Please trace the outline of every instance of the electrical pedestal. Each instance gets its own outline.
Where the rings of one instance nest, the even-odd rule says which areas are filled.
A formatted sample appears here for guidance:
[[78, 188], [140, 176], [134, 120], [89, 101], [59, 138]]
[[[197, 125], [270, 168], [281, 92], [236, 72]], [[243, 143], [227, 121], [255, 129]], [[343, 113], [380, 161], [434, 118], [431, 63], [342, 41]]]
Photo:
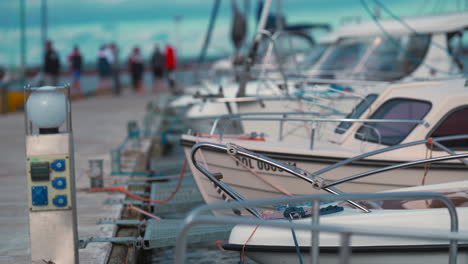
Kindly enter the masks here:
[[[58, 88], [52, 87], [41, 88], [35, 90], [27, 89], [26, 92], [29, 96], [27, 104], [26, 119], [26, 155], [29, 204], [29, 221], [32, 263], [37, 264], [51, 263], [58, 264], [78, 264], [78, 245], [77, 224], [73, 151], [69, 97]], [[56, 98], [66, 100], [64, 109], [55, 109], [64, 111], [64, 121], [59, 120], [55, 128], [44, 127], [40, 120], [36, 120], [35, 111], [40, 111], [45, 109], [36, 109], [37, 105], [44, 104], [49, 105], [48, 109], [53, 109], [50, 105], [55, 103]], [[59, 127], [66, 121], [65, 127], [60, 132]], [[47, 119], [47, 111], [40, 118]], [[52, 100], [47, 98], [47, 93], [52, 94]], [[35, 134], [33, 124], [39, 128]], [[56, 113], [51, 113], [53, 119]]]

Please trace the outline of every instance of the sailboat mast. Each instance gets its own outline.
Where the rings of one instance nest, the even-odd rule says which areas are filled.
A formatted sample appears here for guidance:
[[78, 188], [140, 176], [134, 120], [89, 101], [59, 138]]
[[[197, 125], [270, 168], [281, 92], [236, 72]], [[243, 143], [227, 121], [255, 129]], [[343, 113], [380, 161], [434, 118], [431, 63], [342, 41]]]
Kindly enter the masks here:
[[258, 23], [255, 37], [247, 58], [245, 63], [243, 72], [241, 76], [238, 93], [237, 92], [237, 97], [245, 96], [245, 91], [246, 85], [250, 77], [250, 70], [254, 62], [258, 47], [262, 39], [262, 35], [261, 33], [265, 28], [272, 0], [266, 0], [263, 6], [259, 22]]

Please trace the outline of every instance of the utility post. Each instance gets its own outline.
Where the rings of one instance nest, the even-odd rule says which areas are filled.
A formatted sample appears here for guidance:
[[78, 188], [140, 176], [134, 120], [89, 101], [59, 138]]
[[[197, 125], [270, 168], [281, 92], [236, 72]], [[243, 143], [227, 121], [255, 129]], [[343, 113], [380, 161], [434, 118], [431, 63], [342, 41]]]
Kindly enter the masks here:
[[73, 137], [71, 121], [70, 90], [70, 86], [58, 87], [47, 86], [33, 89], [29, 87], [25, 88], [25, 109], [26, 151], [26, 159], [29, 205], [29, 227], [32, 263], [78, 264], [78, 246], [76, 200], [76, 191], [75, 187]]

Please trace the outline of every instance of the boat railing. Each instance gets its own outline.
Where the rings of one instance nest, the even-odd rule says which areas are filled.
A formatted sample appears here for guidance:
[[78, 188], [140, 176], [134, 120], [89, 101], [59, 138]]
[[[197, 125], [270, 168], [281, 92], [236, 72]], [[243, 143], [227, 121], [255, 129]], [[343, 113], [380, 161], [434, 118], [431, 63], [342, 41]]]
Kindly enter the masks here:
[[[426, 126], [429, 127], [429, 123], [424, 120], [391, 119], [370, 119], [348, 118], [336, 118], [322, 117], [333, 115], [333, 113], [327, 113], [324, 115], [318, 112], [250, 112], [248, 113], [244, 113], [221, 115], [216, 118], [210, 131], [211, 136], [215, 134], [216, 130], [219, 130], [219, 134], [220, 140], [222, 140], [224, 132], [229, 122], [234, 121], [275, 121], [279, 122], [278, 129], [278, 138], [280, 141], [284, 138], [283, 136], [284, 122], [310, 122], [314, 124], [321, 123], [364, 123], [364, 125], [371, 127], [373, 131], [378, 130], [374, 127], [368, 125], [370, 124], [383, 123], [406, 123]], [[311, 150], [314, 145], [315, 137], [315, 132], [312, 125], [310, 136], [310, 142]], [[290, 117], [291, 115], [318, 116], [313, 118], [303, 117]], [[380, 142], [381, 138], [380, 132], [377, 131], [376, 134], [378, 138], [378, 142]], [[223, 120], [223, 123], [220, 130], [219, 128], [220, 124]]]
[[[331, 193], [337, 195], [344, 193], [335, 186], [350, 181], [377, 174], [393, 170], [438, 162], [453, 160], [457, 159], [468, 167], [468, 161], [466, 160], [468, 153], [457, 154], [452, 150], [439, 143], [442, 141], [467, 139], [468, 135], [457, 135], [410, 142], [369, 152], [347, 159], [341, 161], [334, 164], [311, 173], [302, 169], [251, 151], [240, 146], [233, 144], [224, 145], [206, 142], [201, 142], [194, 145], [191, 151], [191, 161], [194, 166], [198, 170], [219, 187], [224, 192], [234, 200], [238, 200], [240, 195], [214, 176], [210, 171], [197, 161], [196, 156], [197, 152], [203, 148], [226, 153], [232, 156], [239, 156], [255, 160], [274, 167], [311, 184], [313, 188]], [[428, 143], [431, 142], [436, 146], [440, 146], [442, 150], [447, 151], [449, 155], [423, 159], [405, 162], [366, 171], [333, 181], [326, 182], [320, 175], [350, 163], [358, 161], [358, 160], [397, 149]], [[353, 206], [366, 212], [369, 210], [364, 207], [355, 201], [346, 201]]]
[[[444, 156], [438, 158], [455, 157], [450, 159], [457, 159], [466, 166], [468, 166], [468, 162], [463, 154], [458, 154], [453, 150], [445, 146], [442, 142], [455, 140], [468, 139], [468, 134], [463, 134], [461, 135], [456, 135], [441, 137], [430, 138], [391, 146], [368, 152], [346, 159], [345, 159], [327, 167], [318, 170], [310, 174], [311, 177], [317, 177], [332, 170], [336, 169], [340, 167], [357, 161], [366, 158], [380, 154], [400, 149], [411, 147], [418, 145], [427, 144], [432, 144], [437, 147], [446, 152], [452, 156]], [[400, 166], [407, 167], [416, 165], [421, 164], [416, 161], [389, 166], [378, 169], [367, 175], [370, 175], [392, 169], [396, 169], [395, 165], [396, 166]], [[358, 174], [348, 177], [349, 180], [356, 179], [353, 176], [362, 175], [363, 178], [366, 175]], [[420, 163], [425, 160], [419, 160]], [[344, 179], [338, 180], [343, 181]]]
[[[219, 179], [214, 175], [204, 166], [197, 161], [196, 156], [197, 152], [203, 148], [208, 148], [212, 150], [224, 152], [230, 155], [234, 156], [238, 155], [259, 161], [282, 170], [287, 173], [299, 178], [311, 184], [315, 189], [322, 189], [327, 192], [337, 195], [344, 193], [342, 191], [334, 187], [320, 188], [324, 184], [322, 179], [317, 177], [310, 177], [311, 174], [301, 169], [253, 152], [236, 145], [231, 144], [227, 146], [213, 143], [202, 142], [194, 145], [191, 151], [191, 162], [196, 168], [233, 200], [242, 200], [242, 196]], [[365, 212], [370, 212], [365, 207], [354, 201], [346, 201], [356, 208], [360, 209]], [[245, 208], [251, 213], [258, 216], [261, 214], [253, 209]]]
[[[322, 194], [295, 196], [287, 196], [256, 200], [239, 200], [228, 202], [207, 204], [192, 210], [184, 220], [181, 230], [177, 237], [174, 263], [179, 264], [184, 263], [187, 249], [186, 244], [186, 237], [190, 229], [196, 225], [211, 224], [239, 224], [251, 226], [264, 226], [311, 231], [310, 249], [311, 255], [310, 264], [318, 264], [320, 256], [320, 245], [319, 232], [334, 233], [340, 235], [339, 264], [350, 264], [351, 252], [351, 247], [350, 243], [351, 237], [357, 235], [412, 239], [420, 239], [438, 241], [450, 241], [448, 260], [449, 264], [457, 264], [458, 242], [468, 242], [468, 235], [464, 233], [458, 233], [459, 220], [454, 204], [445, 196], [439, 193], [427, 192], [401, 192], [399, 193], [367, 193], [345, 194], [338, 196], [327, 194]], [[423, 229], [403, 229], [379, 227], [344, 226], [325, 224], [320, 224], [320, 202], [327, 201], [360, 200], [420, 200], [435, 199], [441, 201], [449, 211], [450, 219], [450, 231], [438, 231]], [[269, 221], [258, 215], [254, 218], [250, 217], [230, 216], [215, 216], [207, 214], [213, 211], [220, 210], [250, 208], [275, 204], [297, 204], [305, 201], [312, 202], [311, 223], [291, 221]]]

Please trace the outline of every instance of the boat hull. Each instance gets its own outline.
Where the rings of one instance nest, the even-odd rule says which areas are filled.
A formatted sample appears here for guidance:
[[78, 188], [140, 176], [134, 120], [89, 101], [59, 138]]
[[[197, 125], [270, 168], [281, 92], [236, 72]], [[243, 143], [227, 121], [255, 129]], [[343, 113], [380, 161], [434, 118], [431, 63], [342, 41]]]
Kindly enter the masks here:
[[[286, 194], [273, 186], [280, 186], [291, 194], [297, 195], [324, 192], [313, 188], [311, 184], [301, 179], [286, 173], [270, 165], [247, 158], [235, 158], [224, 153], [208, 149], [204, 149], [197, 152], [196, 160], [211, 172], [221, 173], [223, 177], [222, 181], [227, 184], [247, 199], [269, 198]], [[466, 180], [468, 176], [466, 166], [453, 163], [445, 166], [432, 166], [424, 178], [424, 174], [424, 167], [409, 168], [382, 173], [337, 185], [340, 190], [347, 192], [376, 192], [408, 187], [419, 186], [425, 177], [425, 184], [434, 184]], [[342, 160], [342, 158], [307, 155], [291, 155], [291, 153], [284, 153], [278, 152], [257, 152], [307, 171], [313, 172]], [[322, 176], [326, 181], [332, 181], [365, 171], [367, 171], [402, 162], [383, 160], [362, 160], [364, 161], [340, 167]], [[191, 169], [198, 187], [207, 203], [217, 202], [225, 200], [226, 196], [222, 194], [218, 188], [190, 162]], [[186, 156], [190, 161], [191, 146], [197, 142], [190, 141], [182, 141]], [[268, 181], [268, 182], [251, 173], [251, 169]]]
[[[436, 248], [432, 246], [419, 247], [405, 246], [400, 247], [389, 247], [385, 248], [379, 247], [357, 248], [352, 248], [352, 254], [349, 260], [349, 264], [391, 264], [400, 263], [423, 264], [439, 264], [448, 262], [448, 247], [446, 246]], [[245, 252], [246, 255], [257, 263], [276, 264], [298, 263], [298, 257], [294, 247], [251, 247], [247, 246]], [[321, 248], [320, 256], [319, 260], [321, 264], [332, 264], [339, 263], [339, 249], [334, 247]], [[457, 263], [468, 263], [468, 247], [459, 247], [459, 251], [457, 257]], [[309, 249], [305, 248], [301, 248], [302, 256], [304, 263], [310, 263], [310, 258]], [[240, 251], [243, 245], [225, 245], [224, 248], [228, 250], [233, 250]]]

